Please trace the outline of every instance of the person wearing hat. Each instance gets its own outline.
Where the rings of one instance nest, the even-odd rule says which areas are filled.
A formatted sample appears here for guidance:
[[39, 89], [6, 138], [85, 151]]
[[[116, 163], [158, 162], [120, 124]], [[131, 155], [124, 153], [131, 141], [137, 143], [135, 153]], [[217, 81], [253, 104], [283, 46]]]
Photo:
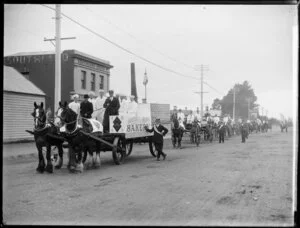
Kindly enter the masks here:
[[163, 159], [164, 161], [167, 155], [162, 151], [163, 149], [163, 136], [164, 136], [168, 133], [168, 129], [162, 125], [161, 124], [160, 119], [157, 118], [155, 121], [155, 123], [151, 129], [150, 129], [146, 126], [145, 125], [145, 130], [148, 132], [154, 132], [154, 134], [152, 138], [152, 142], [154, 143], [155, 148], [158, 153], [157, 154], [157, 160], [158, 162], [161, 154], [163, 157]]
[[106, 98], [105, 99], [104, 93], [105, 93], [103, 89], [100, 89], [99, 92], [99, 96], [96, 98], [95, 103], [95, 108], [94, 112], [96, 112], [96, 118], [102, 125], [103, 123], [103, 121], [105, 109], [103, 106], [105, 102]]
[[72, 97], [73, 100], [74, 101], [68, 104], [69, 108], [73, 110], [78, 116], [79, 118], [80, 110], [80, 103], [78, 102], [79, 96], [78, 94], [74, 94]]
[[219, 121], [218, 131], [219, 133], [219, 143], [222, 143], [220, 142], [224, 143], [224, 138], [225, 132], [226, 128], [225, 130], [225, 125], [222, 119]]
[[133, 115], [135, 115], [137, 111], [137, 107], [138, 105], [136, 101], [135, 102], [135, 97], [136, 96], [132, 95], [130, 97], [130, 102], [128, 104], [127, 109], [127, 113]]
[[242, 143], [245, 143], [246, 141], [246, 140], [248, 133], [248, 128], [247, 124], [248, 125], [245, 120], [243, 120], [241, 125], [240, 128], [242, 139]]
[[93, 108], [93, 107], [92, 103], [88, 101], [89, 97], [88, 94], [85, 94], [84, 97], [84, 101], [81, 102], [80, 107], [80, 115], [85, 118], [92, 118]]
[[109, 90], [109, 97], [107, 98], [106, 99], [103, 105], [104, 108], [106, 109], [104, 114], [103, 127], [105, 133], [109, 132], [109, 116], [114, 115], [118, 115], [119, 113], [120, 104], [119, 100], [115, 97], [114, 96], [114, 92], [113, 90]]

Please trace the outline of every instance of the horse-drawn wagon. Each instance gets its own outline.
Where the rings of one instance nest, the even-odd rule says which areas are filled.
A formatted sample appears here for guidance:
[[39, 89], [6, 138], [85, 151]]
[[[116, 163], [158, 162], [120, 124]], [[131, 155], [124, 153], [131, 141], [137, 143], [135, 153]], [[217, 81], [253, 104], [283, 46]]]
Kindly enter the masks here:
[[61, 114], [61, 118], [65, 125], [60, 130], [60, 134], [68, 143], [69, 153], [71, 166], [73, 166], [75, 170], [82, 170], [82, 167], [78, 167], [78, 164], [85, 163], [85, 166], [89, 166], [90, 160], [93, 159], [93, 152], [96, 152], [96, 161], [92, 161], [100, 166], [100, 152], [112, 151], [112, 155], [114, 162], [118, 165], [124, 162], [125, 158], [131, 154], [134, 143], [148, 143], [149, 145], [150, 152], [152, 156], [156, 157], [152, 140], [153, 133], [146, 132], [144, 128], [146, 126], [150, 126], [152, 122], [150, 108], [150, 104], [139, 104], [135, 113], [121, 113], [118, 115], [109, 116], [109, 132], [103, 132], [103, 127], [101, 123], [93, 119], [81, 118], [81, 125], [78, 125], [77, 116], [73, 111], [65, 105]]
[[[110, 128], [108, 133], [103, 133], [93, 132], [93, 128], [89, 128], [89, 130], [85, 127], [81, 130], [80, 130], [82, 134], [95, 141], [101, 144], [100, 150], [101, 152], [112, 151], [113, 158], [114, 162], [118, 165], [122, 163], [126, 157], [130, 155], [133, 149], [133, 144], [138, 143], [148, 143], [150, 152], [152, 156], [156, 157], [156, 155], [152, 141], [153, 133], [146, 132], [144, 128], [147, 126], [150, 128], [152, 122], [150, 108], [150, 104], [138, 104], [138, 107], [136, 113], [121, 113], [118, 115], [110, 116], [109, 120], [109, 124]], [[83, 161], [84, 161], [88, 151], [84, 151], [84, 156]], [[89, 120], [88, 122], [92, 122], [94, 120]], [[84, 124], [87, 123], [85, 120]]]

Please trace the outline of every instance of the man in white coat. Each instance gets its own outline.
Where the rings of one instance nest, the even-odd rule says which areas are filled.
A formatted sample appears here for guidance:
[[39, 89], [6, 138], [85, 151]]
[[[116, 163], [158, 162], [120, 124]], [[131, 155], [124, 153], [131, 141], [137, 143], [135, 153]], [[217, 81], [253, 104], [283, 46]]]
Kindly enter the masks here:
[[179, 122], [179, 125], [184, 129], [185, 129], [184, 122], [185, 116], [181, 109], [179, 109], [177, 114], [177, 118]]
[[77, 117], [79, 117], [80, 111], [80, 103], [78, 102], [79, 96], [78, 94], [75, 94], [72, 96], [73, 102], [69, 103], [69, 105], [68, 105], [70, 109], [72, 109], [77, 115]]
[[[94, 92], [92, 91], [91, 90], [88, 94], [89, 97], [88, 101], [92, 103], [93, 107], [93, 110], [97, 110], [95, 108], [95, 103], [96, 99], [95, 98], [96, 96]], [[98, 114], [94, 111], [92, 114], [92, 118], [95, 119], [96, 119], [96, 114]]]
[[102, 125], [103, 123], [103, 121], [105, 109], [103, 106], [106, 99], [105, 95], [104, 97], [104, 93], [105, 93], [103, 89], [100, 89], [99, 92], [99, 96], [96, 98], [94, 106], [95, 107], [93, 115], [95, 113], [96, 118]]
[[130, 97], [130, 102], [128, 104], [127, 113], [130, 115], [134, 115], [132, 116], [136, 115], [137, 109], [138, 104], [137, 103], [134, 99], [135, 97], [136, 96], [132, 95]]
[[192, 124], [194, 122], [195, 118], [194, 114], [193, 116], [193, 112], [192, 109], [187, 117], [187, 124]]
[[128, 101], [126, 96], [122, 95], [121, 94], [120, 99], [121, 99], [120, 104], [119, 114], [122, 115], [127, 114], [128, 110], [128, 107], [129, 101]]

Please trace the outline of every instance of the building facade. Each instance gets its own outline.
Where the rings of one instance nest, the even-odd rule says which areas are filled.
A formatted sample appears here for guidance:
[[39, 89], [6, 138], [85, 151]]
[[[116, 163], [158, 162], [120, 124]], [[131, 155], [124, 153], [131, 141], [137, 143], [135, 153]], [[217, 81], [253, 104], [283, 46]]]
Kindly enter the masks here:
[[31, 115], [33, 111], [34, 107], [34, 101], [39, 105], [42, 101], [45, 105], [45, 94], [31, 82], [13, 68], [11, 67], [4, 66], [4, 72], [3, 76], [4, 80], [3, 95], [3, 142], [29, 141], [34, 140], [34, 136], [24, 131], [27, 130], [32, 130], [34, 126], [34, 121]]
[[[95, 92], [97, 96], [99, 89], [103, 89], [106, 93], [109, 90], [110, 70], [113, 66], [108, 61], [94, 57], [76, 50], [64, 50], [61, 55], [61, 101], [71, 102], [71, 96], [76, 93], [80, 96], [79, 100], [83, 100], [83, 95], [91, 91]], [[46, 108], [50, 107], [53, 111], [54, 106], [55, 78], [55, 52], [30, 52], [28, 53], [18, 53], [4, 57], [4, 65], [13, 67], [39, 88], [46, 94]]]

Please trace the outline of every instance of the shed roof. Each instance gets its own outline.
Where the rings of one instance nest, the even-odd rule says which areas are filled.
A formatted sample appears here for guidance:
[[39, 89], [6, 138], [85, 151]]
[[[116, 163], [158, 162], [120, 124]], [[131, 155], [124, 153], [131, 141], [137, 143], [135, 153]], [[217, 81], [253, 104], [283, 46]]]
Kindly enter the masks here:
[[5, 66], [4, 67], [4, 91], [16, 92], [23, 93], [40, 95], [44, 95], [45, 97], [45, 93], [22, 75], [18, 71], [11, 67]]

